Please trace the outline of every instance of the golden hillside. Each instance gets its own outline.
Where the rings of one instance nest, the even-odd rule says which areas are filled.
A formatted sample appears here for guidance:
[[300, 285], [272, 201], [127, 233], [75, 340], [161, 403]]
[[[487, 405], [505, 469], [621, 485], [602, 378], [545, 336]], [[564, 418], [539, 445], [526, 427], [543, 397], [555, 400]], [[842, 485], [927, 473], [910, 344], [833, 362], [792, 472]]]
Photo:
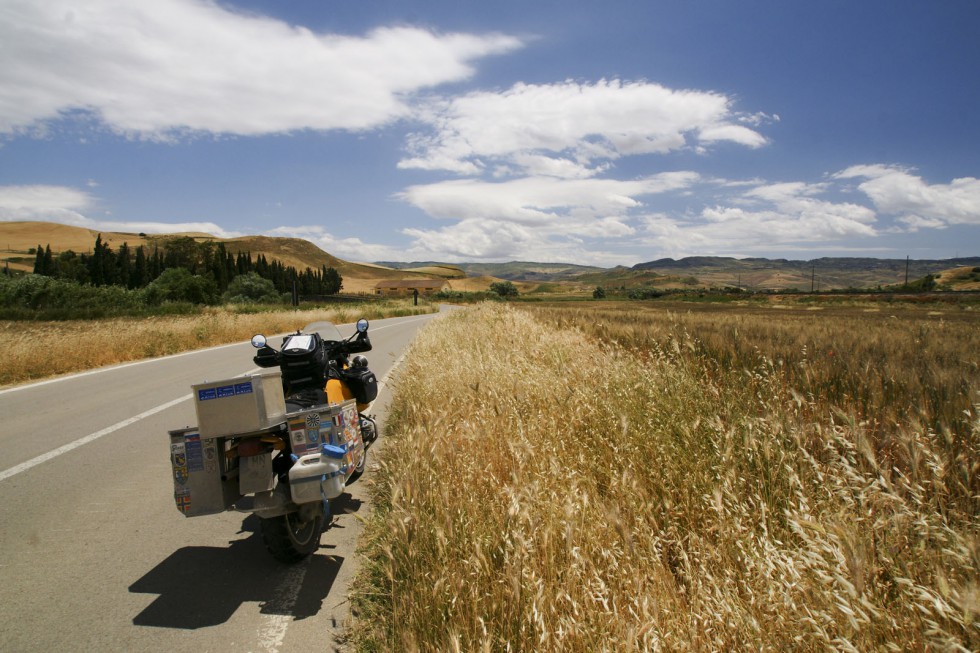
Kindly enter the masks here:
[[50, 222], [0, 222], [0, 265], [7, 264], [12, 270], [33, 271], [34, 255], [30, 253], [31, 248], [50, 246], [54, 254], [69, 250], [81, 253], [91, 252], [98, 236], [114, 250], [126, 242], [130, 248], [161, 246], [168, 239], [178, 237], [191, 237], [198, 241], [222, 242], [230, 253], [249, 252], [254, 259], [261, 255], [301, 270], [307, 267], [318, 269], [322, 266], [333, 267], [343, 276], [344, 292], [373, 292], [374, 283], [385, 279], [429, 278], [435, 275], [392, 269], [370, 264], [350, 262], [335, 257], [305, 239], [257, 236], [223, 239], [204, 233], [185, 233], [165, 235], [151, 235], [121, 232], [104, 232]]
[[[492, 283], [507, 281], [504, 279], [486, 275], [481, 276], [461, 278], [454, 278], [449, 280], [449, 285], [451, 290], [463, 292], [483, 292], [488, 291]], [[535, 283], [512, 282], [521, 294], [527, 294], [537, 288], [539, 284]]]

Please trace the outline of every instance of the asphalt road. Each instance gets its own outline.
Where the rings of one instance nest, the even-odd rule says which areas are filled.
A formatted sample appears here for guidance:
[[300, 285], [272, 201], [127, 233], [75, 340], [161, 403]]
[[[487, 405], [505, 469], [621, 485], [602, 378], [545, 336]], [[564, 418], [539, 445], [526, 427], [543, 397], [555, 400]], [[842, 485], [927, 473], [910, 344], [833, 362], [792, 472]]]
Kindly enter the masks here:
[[[346, 592], [357, 563], [354, 553], [373, 469], [370, 457], [367, 473], [334, 503], [334, 524], [323, 533], [319, 552], [293, 567], [277, 563], [264, 549], [255, 516], [232, 512], [186, 519], [174, 506], [167, 431], [196, 423], [190, 384], [235, 377], [254, 369], [251, 345], [243, 343], [100, 370], [0, 391], [0, 651], [241, 651], [270, 652], [343, 650], [342, 639], [350, 611]], [[385, 378], [420, 328], [434, 315], [374, 321], [369, 331], [374, 349], [367, 356], [379, 379]], [[371, 412], [379, 417], [383, 439], [388, 389], [383, 389]], [[340, 332], [353, 333], [353, 326], [345, 325]]]

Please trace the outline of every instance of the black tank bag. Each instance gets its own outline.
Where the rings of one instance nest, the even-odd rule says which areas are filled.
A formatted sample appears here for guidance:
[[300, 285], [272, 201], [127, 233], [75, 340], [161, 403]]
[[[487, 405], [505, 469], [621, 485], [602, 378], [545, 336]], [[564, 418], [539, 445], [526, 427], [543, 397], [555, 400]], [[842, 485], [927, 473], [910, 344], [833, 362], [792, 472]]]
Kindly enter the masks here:
[[282, 372], [284, 384], [288, 385], [294, 392], [307, 388], [317, 388], [322, 389], [327, 379], [328, 371], [328, 361], [319, 334], [298, 334], [288, 338], [281, 351], [281, 357], [280, 368]]
[[352, 392], [357, 402], [362, 404], [369, 403], [375, 400], [378, 394], [378, 382], [374, 373], [367, 368], [350, 368], [343, 370], [340, 374], [342, 380]]

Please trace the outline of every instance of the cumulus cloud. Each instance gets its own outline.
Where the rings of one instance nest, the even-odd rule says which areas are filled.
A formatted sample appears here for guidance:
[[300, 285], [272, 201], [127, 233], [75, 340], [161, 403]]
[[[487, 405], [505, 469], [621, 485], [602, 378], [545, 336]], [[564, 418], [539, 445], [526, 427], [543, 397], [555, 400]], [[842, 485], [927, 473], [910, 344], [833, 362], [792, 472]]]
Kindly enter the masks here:
[[553, 260], [560, 260], [559, 252], [576, 251], [586, 239], [613, 239], [631, 236], [635, 231], [631, 216], [644, 205], [641, 198], [685, 189], [698, 182], [698, 174], [690, 172], [672, 172], [629, 181], [606, 179], [565, 179], [550, 177], [528, 177], [499, 182], [488, 182], [476, 179], [453, 180], [410, 187], [396, 196], [436, 218], [457, 221], [451, 225], [436, 230], [408, 229], [402, 231], [414, 239], [411, 247], [430, 253], [442, 251], [455, 259], [473, 258], [486, 259], [525, 255], [539, 258], [551, 252]]
[[[725, 203], [702, 207], [697, 213], [681, 216], [661, 213], [645, 216], [641, 221], [640, 241], [663, 252], [695, 252], [733, 255], [743, 253], [799, 248], [827, 243], [850, 243], [878, 235], [876, 212], [867, 207], [849, 202], [839, 202], [819, 197], [835, 190], [827, 183], [784, 182], [754, 186], [727, 197]], [[740, 186], [726, 181], [719, 185], [724, 189], [738, 190]]]
[[396, 196], [437, 218], [458, 219], [502, 219], [531, 225], [552, 224], [560, 219], [562, 225], [574, 227], [568, 223], [622, 215], [641, 204], [636, 198], [686, 188], [698, 180], [697, 173], [683, 171], [660, 174], [635, 180], [593, 179], [570, 180], [547, 177], [527, 177], [501, 182], [487, 182], [476, 179], [452, 180], [425, 185], [411, 186]]
[[0, 38], [5, 63], [0, 69], [0, 134], [38, 128], [45, 121], [80, 112], [96, 117], [117, 132], [152, 138], [168, 138], [185, 131], [251, 135], [303, 130], [360, 129], [376, 127], [409, 114], [406, 94], [470, 76], [474, 60], [522, 47], [519, 39], [504, 35], [441, 34], [413, 27], [380, 28], [362, 36], [317, 33], [265, 17], [237, 13], [207, 0], [156, 0], [148, 2], [45, 0], [6, 0], [0, 8]]
[[176, 233], [193, 232], [206, 233], [225, 238], [240, 236], [238, 232], [229, 231], [212, 222], [191, 222], [175, 223], [119, 221], [89, 218], [84, 214], [97, 208], [98, 200], [88, 192], [69, 187], [45, 185], [25, 185], [21, 186], [0, 186], [0, 221], [30, 221], [53, 222], [100, 231], [115, 231], [129, 233]]
[[20, 211], [30, 214], [35, 214], [53, 210], [83, 210], [91, 208], [95, 203], [93, 196], [85, 191], [69, 187], [45, 185], [19, 185], [17, 186], [0, 186], [0, 210], [10, 214]]
[[[592, 178], [529, 177], [492, 182], [475, 179], [456, 180], [408, 188], [399, 197], [434, 217], [454, 222], [440, 229], [414, 229], [403, 232], [413, 238], [412, 248], [428, 251], [431, 257], [500, 259], [527, 257], [545, 260], [599, 261], [646, 260], [664, 255], [712, 254], [723, 255], [770, 254], [774, 251], [877, 251], [876, 241], [881, 234], [941, 228], [954, 224], [978, 224], [980, 182], [971, 178], [955, 179], [947, 184], [929, 184], [901, 167], [876, 165], [852, 167], [817, 181], [766, 182], [762, 180], [705, 179], [692, 172], [677, 172], [628, 181]], [[852, 179], [864, 180], [857, 187], [864, 195], [856, 195], [847, 183]]]
[[317, 225], [303, 225], [299, 226], [285, 226], [266, 231], [265, 235], [276, 237], [302, 238], [315, 244], [325, 251], [344, 260], [362, 262], [386, 260], [404, 260], [406, 252], [403, 248], [397, 248], [386, 245], [369, 243], [355, 237], [342, 238], [334, 235], [321, 226]]
[[728, 97], [714, 92], [670, 89], [655, 83], [602, 80], [595, 83], [566, 82], [544, 85], [519, 83], [504, 92], [476, 91], [456, 98], [435, 100], [417, 117], [430, 125], [433, 131], [414, 133], [408, 144], [410, 156], [399, 163], [402, 168], [448, 171], [468, 175], [482, 173], [490, 164], [538, 174], [543, 173], [543, 156], [555, 160], [546, 174], [579, 178], [601, 172], [603, 163], [623, 156], [671, 152], [693, 143], [709, 144], [724, 140], [756, 149], [767, 143], [765, 137], [747, 125], [763, 121], [758, 113], [741, 120]]
[[465, 219], [453, 225], [440, 230], [405, 229], [404, 233], [414, 239], [412, 249], [449, 255], [452, 260], [483, 259], [491, 260], [514, 256], [527, 249], [544, 241], [543, 234], [539, 231], [524, 225], [506, 221], [487, 219]]
[[0, 221], [48, 221], [81, 226], [88, 220], [83, 213], [95, 206], [96, 202], [93, 196], [87, 192], [69, 187], [45, 185], [20, 185], [18, 186], [0, 186]]
[[980, 225], [980, 179], [969, 177], [953, 179], [950, 184], [927, 184], [924, 180], [907, 169], [897, 166], [876, 164], [852, 166], [834, 175], [834, 179], [866, 179], [858, 185], [858, 189], [867, 195], [878, 210], [884, 213], [896, 215], [912, 232], [921, 228], [941, 228], [954, 224]]

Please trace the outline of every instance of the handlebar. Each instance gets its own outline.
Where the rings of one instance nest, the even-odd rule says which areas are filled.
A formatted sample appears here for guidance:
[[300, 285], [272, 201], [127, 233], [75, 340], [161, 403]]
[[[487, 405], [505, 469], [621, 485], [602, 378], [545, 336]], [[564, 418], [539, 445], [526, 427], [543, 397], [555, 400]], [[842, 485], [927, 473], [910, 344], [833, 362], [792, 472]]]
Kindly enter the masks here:
[[[324, 352], [326, 361], [337, 361], [344, 364], [348, 355], [371, 351], [372, 347], [368, 333], [368, 321], [362, 318], [357, 324], [357, 332], [345, 340], [321, 340], [318, 335], [319, 346]], [[258, 366], [264, 368], [276, 367], [281, 365], [283, 358], [282, 352], [269, 346], [264, 336], [254, 336], [251, 342], [258, 350], [252, 361]]]

